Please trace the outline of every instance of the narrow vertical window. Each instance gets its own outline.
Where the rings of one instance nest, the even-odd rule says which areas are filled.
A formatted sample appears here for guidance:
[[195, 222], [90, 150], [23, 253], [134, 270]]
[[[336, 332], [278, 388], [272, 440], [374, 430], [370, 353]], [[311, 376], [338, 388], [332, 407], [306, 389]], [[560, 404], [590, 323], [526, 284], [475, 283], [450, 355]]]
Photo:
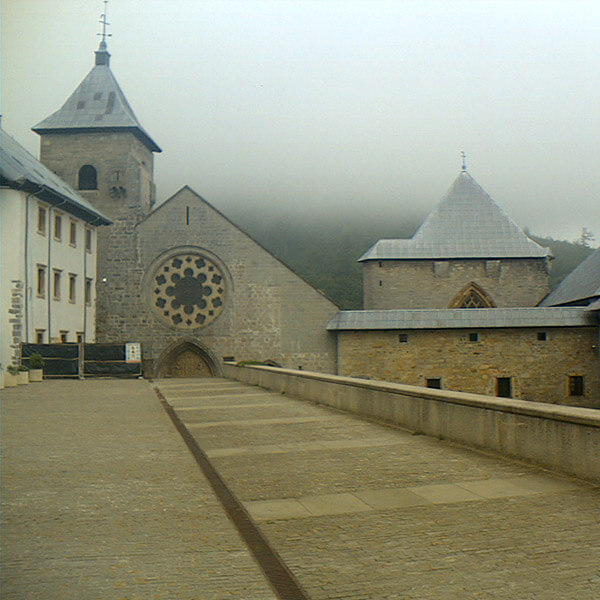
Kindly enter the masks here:
[[78, 277], [74, 274], [69, 274], [69, 302], [74, 303], [76, 302], [76, 277]]
[[46, 235], [47, 212], [46, 208], [42, 206], [38, 206], [37, 225], [37, 230], [39, 234]]
[[56, 269], [53, 272], [53, 298], [56, 300], [60, 300], [61, 296], [61, 271]]
[[585, 396], [584, 376], [569, 376], [569, 396]]
[[70, 245], [74, 247], [76, 246], [77, 238], [77, 226], [76, 221], [72, 220], [70, 222], [69, 237], [69, 241]]
[[190, 207], [188, 206], [186, 206], [186, 225], [189, 225], [190, 223]]
[[84, 165], [80, 168], [78, 176], [78, 188], [81, 190], [94, 190], [98, 189], [97, 180], [97, 171], [93, 166], [88, 164], [89, 165]]
[[92, 231], [90, 228], [86, 228], [85, 233], [85, 245], [86, 251], [91, 253], [92, 251]]
[[84, 293], [85, 301], [86, 305], [91, 305], [92, 291], [92, 279], [87, 278], [85, 282], [85, 288]]
[[38, 265], [37, 268], [37, 297], [44, 298], [46, 294], [46, 266]]
[[511, 377], [498, 377], [496, 380], [496, 396], [501, 397], [512, 398], [512, 386]]
[[54, 218], [54, 239], [58, 240], [59, 242], [62, 238], [62, 215], [58, 214], [56, 214]]

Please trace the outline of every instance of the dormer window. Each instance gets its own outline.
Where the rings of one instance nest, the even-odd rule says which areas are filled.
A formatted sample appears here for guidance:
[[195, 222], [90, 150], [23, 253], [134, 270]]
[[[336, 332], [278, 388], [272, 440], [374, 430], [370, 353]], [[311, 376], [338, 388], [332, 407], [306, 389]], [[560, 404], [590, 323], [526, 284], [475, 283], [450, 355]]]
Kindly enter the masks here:
[[97, 171], [93, 166], [88, 164], [81, 167], [79, 171], [78, 180], [78, 188], [81, 190], [94, 190], [98, 189], [97, 180]]

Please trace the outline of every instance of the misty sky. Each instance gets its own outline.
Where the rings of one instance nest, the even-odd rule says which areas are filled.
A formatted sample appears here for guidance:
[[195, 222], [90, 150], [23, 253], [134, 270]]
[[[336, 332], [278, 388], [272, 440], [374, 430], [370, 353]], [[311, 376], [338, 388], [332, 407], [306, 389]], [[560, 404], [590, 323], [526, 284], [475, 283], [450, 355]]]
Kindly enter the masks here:
[[[369, 1], [301, 1], [109, 0], [111, 68], [143, 126], [164, 151], [154, 159], [159, 202], [187, 184], [223, 212], [241, 203], [263, 211], [274, 209], [294, 216], [312, 213], [332, 215], [345, 211], [401, 219], [432, 210], [460, 171], [460, 150], [466, 151], [469, 172], [519, 225], [541, 235], [573, 240], [585, 226], [597, 235], [594, 245], [600, 244], [600, 1]], [[2, 0], [2, 127], [38, 156], [39, 138], [29, 129], [59, 108], [92, 67], [103, 4], [100, 0]]]

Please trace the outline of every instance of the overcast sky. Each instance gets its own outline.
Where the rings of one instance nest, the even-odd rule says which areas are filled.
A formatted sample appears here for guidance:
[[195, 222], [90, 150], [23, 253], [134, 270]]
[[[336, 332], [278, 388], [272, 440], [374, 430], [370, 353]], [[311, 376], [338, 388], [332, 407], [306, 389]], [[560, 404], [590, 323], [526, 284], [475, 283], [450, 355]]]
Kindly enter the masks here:
[[[541, 1], [310, 1], [109, 0], [111, 68], [143, 126], [164, 151], [154, 159], [159, 202], [186, 184], [224, 212], [240, 202], [262, 211], [275, 207], [290, 214], [355, 212], [388, 214], [396, 219], [433, 209], [460, 171], [460, 150], [466, 151], [468, 171], [519, 225], [539, 234], [573, 240], [585, 226], [597, 235], [594, 245], [600, 244], [600, 1]], [[39, 138], [29, 129], [58, 109], [93, 66], [102, 0], [2, 0], [2, 127], [38, 156]]]

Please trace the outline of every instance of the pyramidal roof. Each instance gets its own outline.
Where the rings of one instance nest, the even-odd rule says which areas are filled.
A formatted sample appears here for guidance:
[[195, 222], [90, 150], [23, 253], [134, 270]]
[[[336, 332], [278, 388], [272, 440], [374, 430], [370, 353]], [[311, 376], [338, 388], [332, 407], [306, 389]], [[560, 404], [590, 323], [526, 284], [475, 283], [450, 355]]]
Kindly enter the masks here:
[[590, 308], [596, 310], [600, 309], [600, 247], [581, 263], [568, 275], [561, 282], [540, 304], [542, 306], [552, 306], [574, 304], [590, 304]]
[[507, 258], [541, 258], [551, 256], [549, 249], [543, 248], [528, 238], [518, 226], [493, 200], [464, 169], [454, 182], [439, 204], [423, 223], [411, 239], [390, 239], [380, 240], [359, 259], [359, 261], [389, 259], [431, 259], [476, 258], [494, 259]]
[[109, 64], [110, 55], [106, 49], [106, 44], [103, 40], [96, 54], [95, 65], [60, 109], [32, 128], [37, 133], [75, 132], [130, 131], [153, 152], [161, 152], [160, 148], [152, 139], [139, 122], [110, 69]]

